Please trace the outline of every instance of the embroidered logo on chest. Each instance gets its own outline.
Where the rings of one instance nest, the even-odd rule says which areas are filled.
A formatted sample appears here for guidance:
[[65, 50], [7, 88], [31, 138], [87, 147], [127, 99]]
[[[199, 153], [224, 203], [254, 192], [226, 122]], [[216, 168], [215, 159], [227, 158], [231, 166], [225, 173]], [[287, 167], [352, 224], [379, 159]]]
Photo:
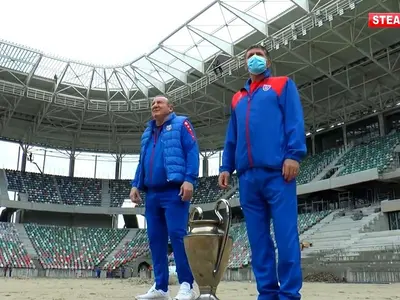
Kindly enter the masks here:
[[267, 91], [271, 89], [271, 85], [265, 84], [262, 86], [263, 91]]

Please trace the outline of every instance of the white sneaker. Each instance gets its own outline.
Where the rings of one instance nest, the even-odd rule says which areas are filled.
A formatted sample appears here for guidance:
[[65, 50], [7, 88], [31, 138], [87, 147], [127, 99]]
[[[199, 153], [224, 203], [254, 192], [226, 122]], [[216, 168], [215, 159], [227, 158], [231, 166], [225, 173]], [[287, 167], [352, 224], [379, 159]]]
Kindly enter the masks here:
[[186, 282], [183, 282], [180, 286], [180, 288], [177, 294], [174, 299], [175, 300], [194, 300], [196, 299], [196, 295], [193, 289], [190, 288], [190, 284]]
[[149, 299], [154, 300], [170, 300], [170, 297], [168, 292], [164, 292], [163, 290], [157, 290], [155, 289], [156, 285], [155, 283], [149, 290], [146, 294], [136, 296], [135, 299], [138, 300], [145, 300]]

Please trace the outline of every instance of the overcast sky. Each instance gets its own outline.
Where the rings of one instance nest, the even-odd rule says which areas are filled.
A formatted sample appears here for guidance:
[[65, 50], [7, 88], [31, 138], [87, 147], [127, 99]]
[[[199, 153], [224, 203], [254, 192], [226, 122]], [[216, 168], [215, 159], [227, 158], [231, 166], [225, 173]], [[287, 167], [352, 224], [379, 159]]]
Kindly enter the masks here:
[[0, 38], [34, 48], [54, 55], [97, 64], [113, 65], [127, 62], [151, 50], [164, 38], [213, 1], [211, 0], [190, 0], [190, 5], [188, 5], [189, 0], [115, 0], [111, 1], [103, 0], [70, 0], [66, 1], [42, 0], [21, 0], [17, 1], [2, 1], [1, 6], [0, 31]]

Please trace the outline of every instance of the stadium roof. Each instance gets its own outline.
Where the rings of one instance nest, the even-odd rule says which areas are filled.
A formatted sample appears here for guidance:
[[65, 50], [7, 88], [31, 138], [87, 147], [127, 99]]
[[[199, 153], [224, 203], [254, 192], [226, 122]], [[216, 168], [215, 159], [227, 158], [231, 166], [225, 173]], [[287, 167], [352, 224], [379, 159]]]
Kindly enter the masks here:
[[250, 44], [261, 43], [271, 51], [274, 74], [291, 76], [298, 84], [305, 112], [307, 131], [316, 132], [395, 107], [397, 103], [399, 78], [398, 55], [400, 36], [392, 34], [388, 29], [368, 29], [367, 24], [367, 12], [394, 11], [398, 9], [396, 0], [379, 1], [369, 0], [348, 0], [308, 2], [304, 0], [283, 0], [259, 1], [215, 1], [159, 43], [156, 49], [122, 66], [98, 66], [50, 56], [39, 51], [0, 40], [0, 136], [32, 144], [58, 147], [128, 153], [138, 150], [139, 137], [150, 115], [149, 107], [152, 97], [166, 93], [175, 103], [176, 111], [190, 116], [200, 140], [202, 150], [213, 150], [222, 146], [231, 98], [234, 92], [240, 88], [247, 76], [243, 66], [243, 52]]

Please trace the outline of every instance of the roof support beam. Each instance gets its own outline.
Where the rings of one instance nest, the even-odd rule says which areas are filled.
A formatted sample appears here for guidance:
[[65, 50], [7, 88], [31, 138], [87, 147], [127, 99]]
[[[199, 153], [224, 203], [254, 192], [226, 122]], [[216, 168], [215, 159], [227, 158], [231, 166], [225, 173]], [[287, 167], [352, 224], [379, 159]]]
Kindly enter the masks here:
[[234, 56], [234, 48], [233, 44], [225, 41], [205, 32], [196, 28], [192, 26], [188, 25], [187, 28], [191, 31], [197, 35], [210, 43], [224, 52], [231, 56]]
[[150, 57], [147, 57], [147, 61], [148, 60], [153, 64], [155, 65], [167, 73], [174, 78], [180, 81], [185, 84], [187, 84], [187, 75], [186, 73], [176, 69], [161, 62], [160, 61]]
[[[333, 76], [331, 75], [329, 71], [327, 72], [313, 63], [310, 59], [312, 58], [308, 59], [305, 58], [297, 52], [295, 51], [291, 51], [288, 47], [283, 45], [282, 47], [286, 49], [290, 54], [294, 56], [303, 62], [314, 68], [326, 76], [344, 89], [348, 91], [351, 95], [356, 96], [358, 96], [349, 86], [338, 80]], [[312, 51], [311, 47], [308, 51]], [[311, 56], [311, 52], [310, 53], [310, 58]]]
[[106, 72], [106, 69], [103, 69], [103, 73], [104, 81], [106, 92], [106, 100], [109, 101], [110, 97], [110, 93], [109, 89], [108, 80]]
[[[344, 36], [331, 26], [329, 29], [332, 33], [341, 39], [350, 46], [357, 50], [358, 51], [363, 55], [368, 58], [373, 62], [379, 67], [391, 76], [394, 80], [398, 81], [400, 80], [398, 76], [394, 74], [391, 70], [376, 60], [371, 54], [372, 50], [368, 51], [371, 53], [369, 53], [356, 45], [354, 41], [352, 41]], [[370, 49], [371, 47], [371, 38], [370, 37], [368, 38]], [[328, 27], [327, 24], [326, 27]]]
[[265, 35], [268, 37], [268, 27], [267, 23], [244, 12], [238, 9], [231, 6], [224, 2], [220, 2], [220, 5], [240, 19], [256, 30]]
[[136, 76], [132, 67], [133, 66], [129, 66], [132, 68], [130, 70], [125, 68], [126, 67], [122, 67], [122, 69], [127, 77], [128, 77], [137, 88], [137, 89], [141, 91], [146, 98], [148, 97], [148, 88], [139, 81]]
[[292, 3], [303, 10], [307, 13], [311, 12], [310, 11], [310, 5], [308, 0], [291, 0]]
[[43, 57], [43, 55], [40, 55], [34, 65], [31, 71], [30, 71], [25, 83], [27, 85], [25, 86], [29, 86], [30, 82], [36, 71]]
[[201, 73], [204, 74], [204, 63], [201, 61], [185, 54], [170, 48], [163, 45], [159, 46], [166, 52], [173, 56], [187, 65], [195, 69]]
[[165, 91], [165, 84], [162, 82], [149, 75], [138, 68], [131, 66], [132, 70], [150, 84], [155, 88], [159, 90], [160, 92], [164, 93]]
[[117, 80], [121, 88], [124, 92], [127, 102], [128, 104], [128, 100], [130, 99], [130, 91], [123, 82], [121, 78], [120, 77], [119, 73], [114, 69], [113, 73]]
[[94, 78], [94, 77], [96, 70], [97, 69], [93, 68], [91, 74], [91, 76], [88, 87], [86, 94], [86, 98], [88, 101], [90, 97], [90, 93], [92, 86]]

